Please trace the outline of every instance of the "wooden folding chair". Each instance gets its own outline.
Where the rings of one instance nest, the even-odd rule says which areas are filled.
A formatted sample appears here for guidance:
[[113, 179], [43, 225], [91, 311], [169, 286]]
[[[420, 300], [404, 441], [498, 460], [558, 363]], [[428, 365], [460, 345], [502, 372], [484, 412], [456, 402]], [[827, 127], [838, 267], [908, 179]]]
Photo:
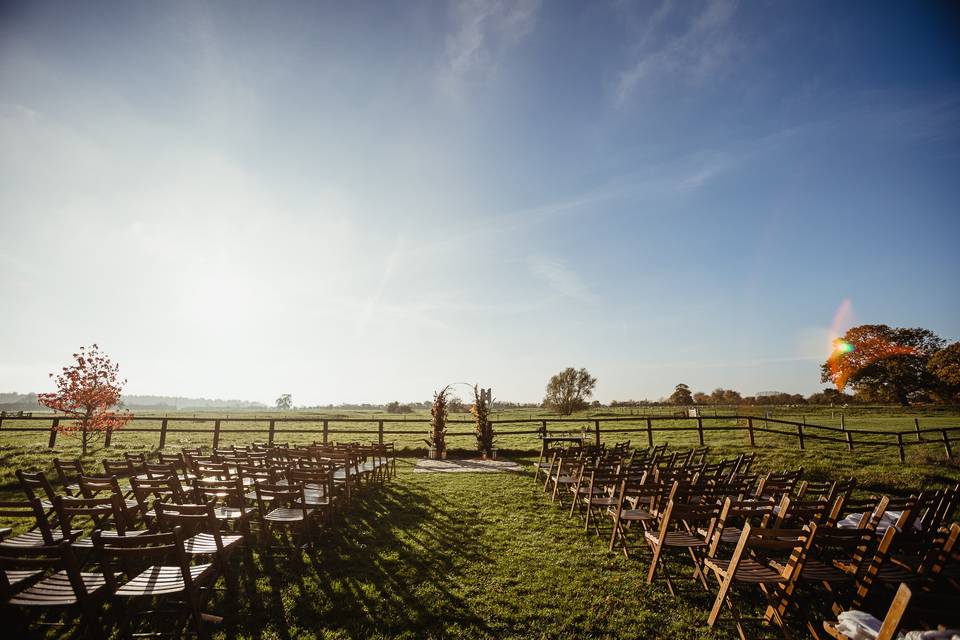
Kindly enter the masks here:
[[257, 499], [259, 520], [264, 530], [272, 532], [278, 529], [285, 529], [290, 532], [298, 528], [302, 533], [307, 543], [312, 543], [312, 518], [316, 512], [314, 508], [307, 506], [306, 496], [302, 485], [291, 486], [256, 482], [255, 489]]
[[589, 532], [591, 520], [597, 535], [601, 535], [597, 522], [602, 519], [604, 510], [619, 503], [619, 499], [616, 493], [624, 478], [623, 474], [619, 473], [616, 466], [603, 466], [603, 467], [591, 469], [585, 483], [581, 480], [575, 493], [571, 511], [572, 514], [579, 505], [585, 513], [584, 531]]
[[[860, 612], [856, 617], [862, 626], [876, 630], [876, 634], [868, 633], [877, 640], [894, 640], [899, 637], [900, 629], [911, 629], [916, 631], [927, 630], [932, 632], [948, 624], [950, 629], [960, 626], [960, 610], [957, 606], [956, 596], [922, 592], [901, 583], [882, 621]], [[850, 640], [868, 634], [857, 628], [855, 631], [845, 627], [842, 621], [824, 621], [823, 628], [836, 640]]]
[[153, 505], [158, 502], [171, 502], [179, 504], [190, 502], [179, 479], [174, 473], [164, 477], [143, 479], [139, 477], [130, 478], [134, 496], [138, 504], [144, 520], [152, 529], [152, 522], [154, 514]]
[[[102, 497], [88, 498], [78, 498], [59, 496], [55, 498], [54, 507], [58, 517], [61, 534], [65, 539], [71, 540], [75, 549], [89, 549], [93, 546], [92, 537], [81, 537], [84, 529], [99, 529], [104, 537], [123, 536], [129, 535], [134, 536], [144, 534], [146, 530], [129, 529], [121, 498], [114, 493]], [[81, 526], [76, 523], [77, 518], [86, 519], [88, 526]], [[106, 527], [113, 526], [112, 530]]]
[[[679, 503], [676, 498], [671, 498], [667, 503], [667, 507], [657, 524], [658, 530], [645, 530], [644, 538], [652, 553], [652, 557], [646, 581], [651, 584], [659, 568], [664, 574], [670, 594], [675, 595], [669, 568], [663, 556], [666, 551], [685, 551], [693, 561], [695, 579], [699, 579], [705, 589], [709, 588], [702, 570], [701, 552], [707, 549], [719, 511], [719, 506], [714, 504]], [[697, 525], [705, 525], [706, 535], [697, 534]]]
[[36, 498], [40, 500], [42, 507], [47, 511], [48, 515], [52, 515], [52, 511], [53, 499], [58, 495], [43, 472], [25, 472], [19, 469], [15, 473], [22, 490], [28, 499]]
[[334, 471], [329, 463], [317, 468], [292, 468], [287, 470], [285, 484], [289, 486], [302, 486], [307, 506], [316, 509], [327, 522], [332, 522], [333, 508], [337, 502], [333, 479]]
[[81, 490], [81, 495], [86, 498], [102, 497], [112, 495], [120, 496], [125, 517], [129, 528], [135, 528], [140, 516], [144, 513], [133, 494], [132, 487], [126, 495], [121, 488], [119, 481], [115, 476], [101, 477], [82, 476], [78, 479]]
[[106, 596], [106, 578], [99, 572], [83, 572], [69, 542], [64, 540], [57, 544], [31, 547], [0, 545], [0, 600], [8, 605], [31, 612], [52, 609], [79, 609], [82, 623], [81, 630], [85, 630], [88, 637], [95, 638], [105, 637], [98, 614], [99, 602]]
[[[725, 606], [730, 612], [741, 640], [746, 640], [747, 636], [743, 626], [743, 618], [736, 604], [733, 590], [736, 585], [742, 584], [758, 587], [768, 602], [763, 622], [774, 622], [779, 628], [783, 636], [789, 640], [792, 636], [782, 615], [788, 605], [792, 592], [790, 588], [801, 568], [806, 552], [816, 531], [816, 525], [800, 530], [792, 529], [754, 528], [746, 522], [732, 557], [728, 560], [708, 557], [704, 562], [705, 567], [712, 572], [720, 584], [718, 593], [708, 618], [708, 625], [711, 629], [716, 625]], [[769, 553], [790, 552], [789, 559], [783, 566], [774, 565], [765, 556]]]
[[615, 505], [608, 508], [607, 513], [613, 520], [609, 549], [611, 553], [618, 542], [625, 557], [629, 559], [629, 540], [628, 535], [635, 525], [639, 527], [641, 534], [645, 531], [646, 525], [655, 521], [657, 503], [663, 492], [662, 486], [652, 480], [650, 472], [644, 472], [639, 475], [624, 474], [616, 495], [617, 500]]
[[28, 531], [15, 535], [8, 535], [3, 538], [2, 546], [11, 547], [31, 547], [55, 545], [64, 539], [62, 534], [51, 526], [47, 511], [43, 507], [39, 499], [34, 498], [29, 500], [13, 501], [0, 501], [0, 517], [7, 518], [32, 519], [32, 523]]
[[234, 531], [239, 531], [244, 534], [250, 534], [249, 523], [254, 510], [247, 508], [245, 492], [239, 477], [228, 480], [194, 479], [194, 500], [198, 503], [214, 502], [214, 515], [220, 522], [232, 524]]
[[65, 460], [58, 458], [54, 458], [53, 463], [59, 481], [65, 494], [69, 496], [78, 496], [80, 492], [78, 481], [79, 476], [87, 475], [80, 459], [72, 460]]
[[[121, 635], [127, 635], [131, 618], [130, 607], [133, 603], [178, 595], [182, 596], [195, 630], [201, 639], [207, 636], [203, 621], [220, 622], [221, 618], [203, 613], [201, 609], [213, 583], [216, 573], [213, 563], [191, 564], [184, 548], [184, 534], [178, 526], [173, 532], [158, 533], [132, 537], [106, 537], [96, 530], [93, 537], [94, 547], [101, 564], [110, 599], [119, 612]], [[170, 610], [162, 611], [153, 610], [138, 613], [170, 613]], [[171, 610], [178, 613], [184, 610], [182, 605]], [[122, 578], [115, 574], [118, 568], [124, 573]]]
[[[772, 525], [774, 517], [774, 509], [776, 504], [773, 499], [761, 499], [739, 500], [727, 496], [724, 502], [709, 540], [710, 544], [707, 553], [710, 558], [717, 557], [721, 545], [736, 545], [739, 541], [745, 524], [749, 524], [755, 528], [762, 528]], [[698, 532], [702, 535], [707, 536], [707, 530], [702, 528]]]
[[173, 531], [176, 527], [180, 527], [184, 536], [183, 545], [185, 553], [189, 556], [214, 556], [222, 575], [227, 573], [227, 562], [231, 553], [240, 546], [244, 538], [243, 534], [221, 534], [221, 521], [216, 518], [213, 501], [205, 504], [167, 504], [157, 501], [154, 507], [158, 526], [161, 531]]

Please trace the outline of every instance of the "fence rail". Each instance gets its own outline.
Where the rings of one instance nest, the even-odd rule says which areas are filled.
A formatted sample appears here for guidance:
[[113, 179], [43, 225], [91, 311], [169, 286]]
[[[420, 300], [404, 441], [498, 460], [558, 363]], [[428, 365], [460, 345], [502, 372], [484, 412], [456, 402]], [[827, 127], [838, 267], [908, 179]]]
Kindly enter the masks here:
[[[707, 432], [741, 431], [746, 433], [751, 447], [756, 447], [755, 434], [760, 433], [796, 438], [799, 449], [804, 450], [808, 440], [842, 444], [851, 452], [856, 447], [896, 447], [900, 461], [905, 461], [905, 447], [920, 445], [942, 445], [947, 458], [953, 458], [953, 446], [960, 437], [960, 426], [943, 426], [921, 429], [919, 419], [914, 419], [914, 429], [901, 431], [860, 429], [828, 426], [762, 416], [742, 415], [714, 416], [629, 416], [612, 417], [524, 418], [493, 420], [494, 427], [509, 425], [539, 425], [534, 429], [497, 429], [499, 435], [550, 435], [550, 424], [557, 430], [569, 430], [571, 425], [582, 425], [584, 434], [590, 431], [598, 444], [603, 433], [614, 434], [638, 433], [646, 435], [648, 445], [653, 446], [655, 432], [696, 431], [700, 445], [705, 445]], [[326, 444], [332, 435], [375, 435], [381, 444], [387, 435], [428, 435], [429, 418], [405, 418], [239, 417], [169, 417], [133, 416], [131, 425], [123, 428], [123, 432], [158, 433], [160, 449], [165, 447], [168, 433], [212, 433], [214, 448], [218, 447], [223, 433], [266, 434], [271, 445], [279, 434], [316, 434]], [[55, 448], [60, 422], [71, 418], [61, 415], [29, 416], [0, 416], [0, 432], [34, 432], [49, 434], [48, 447]], [[223, 423], [250, 423], [266, 425], [260, 428], [224, 428]], [[173, 426], [185, 422], [207, 425], [212, 423], [212, 429], [191, 429]], [[48, 422], [48, 426], [3, 426], [5, 422]], [[423, 429], [391, 429], [384, 426], [395, 424], [423, 424]], [[314, 423], [320, 427], [277, 428], [278, 424]], [[348, 427], [357, 423], [378, 425], [376, 431]], [[473, 431], [447, 432], [447, 437], [462, 437], [475, 435]], [[446, 422], [451, 425], [475, 424], [470, 419], [451, 419]], [[663, 421], [691, 423], [687, 425], [654, 426]], [[158, 427], [135, 426], [137, 422], [160, 422]], [[724, 422], [737, 421], [735, 425], [725, 424], [705, 425], [705, 422]], [[104, 444], [109, 448], [113, 433], [107, 432]], [[344, 424], [349, 428], [330, 428], [332, 424]], [[634, 423], [622, 427], [617, 423]]]

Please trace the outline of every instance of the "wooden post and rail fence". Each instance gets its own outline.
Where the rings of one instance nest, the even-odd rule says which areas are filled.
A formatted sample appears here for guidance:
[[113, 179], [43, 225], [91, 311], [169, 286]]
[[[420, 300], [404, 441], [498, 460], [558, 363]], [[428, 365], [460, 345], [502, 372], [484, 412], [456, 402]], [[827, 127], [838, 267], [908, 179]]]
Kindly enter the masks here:
[[[960, 426], [921, 428], [919, 419], [914, 419], [913, 428], [901, 431], [848, 428], [843, 421], [840, 428], [810, 423], [804, 417], [800, 422], [764, 416], [739, 415], [721, 416], [649, 416], [526, 418], [492, 420], [498, 436], [525, 435], [547, 437], [552, 429], [556, 432], [579, 428], [585, 440], [591, 439], [599, 445], [603, 434], [646, 434], [646, 445], [653, 447], [656, 433], [695, 431], [700, 446], [707, 444], [709, 432], [744, 431], [750, 447], [756, 447], [756, 433], [772, 434], [795, 440], [799, 449], [805, 450], [810, 440], [845, 445], [850, 452], [856, 447], [896, 447], [899, 460], [904, 461], [907, 446], [926, 445], [942, 446], [946, 457], [953, 458], [953, 446], [960, 438]], [[375, 437], [382, 445], [386, 436], [405, 435], [426, 436], [429, 431], [429, 418], [369, 418], [321, 417], [134, 416], [123, 432], [158, 433], [160, 450], [165, 447], [170, 434], [212, 434], [213, 447], [218, 448], [225, 434], [265, 434], [268, 443], [273, 444], [278, 435], [313, 434], [326, 444], [332, 435]], [[70, 419], [61, 415], [0, 416], [0, 432], [43, 432], [48, 434], [48, 448], [55, 448], [61, 422]], [[449, 431], [448, 438], [474, 436], [474, 431]], [[449, 419], [448, 425], [473, 425], [472, 419]], [[208, 428], [200, 429], [177, 426], [184, 423], [201, 424]], [[355, 424], [376, 425], [375, 430], [351, 428]], [[104, 436], [104, 446], [111, 446], [113, 432]], [[47, 423], [39, 426], [21, 426], [25, 422]], [[675, 424], [661, 426], [656, 423], [668, 421]]]

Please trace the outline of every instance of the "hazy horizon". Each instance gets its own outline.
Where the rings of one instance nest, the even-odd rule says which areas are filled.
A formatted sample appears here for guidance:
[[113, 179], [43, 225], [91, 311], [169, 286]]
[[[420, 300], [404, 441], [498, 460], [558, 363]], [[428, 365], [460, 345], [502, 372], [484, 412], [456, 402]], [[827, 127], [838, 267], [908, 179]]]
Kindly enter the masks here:
[[130, 394], [243, 399], [271, 404], [283, 392], [300, 405], [423, 400], [450, 381], [478, 382], [503, 400], [538, 402], [549, 377], [568, 366], [585, 367], [598, 379], [595, 397], [603, 401], [666, 397], [680, 381], [697, 390], [816, 392], [831, 338], [856, 323], [929, 328], [950, 341], [960, 338], [960, 215], [960, 19], [950, 3], [623, 2], [555, 3], [477, 0], [421, 3], [126, 3], [0, 2], [0, 389], [42, 392], [80, 346], [97, 343], [119, 366]]

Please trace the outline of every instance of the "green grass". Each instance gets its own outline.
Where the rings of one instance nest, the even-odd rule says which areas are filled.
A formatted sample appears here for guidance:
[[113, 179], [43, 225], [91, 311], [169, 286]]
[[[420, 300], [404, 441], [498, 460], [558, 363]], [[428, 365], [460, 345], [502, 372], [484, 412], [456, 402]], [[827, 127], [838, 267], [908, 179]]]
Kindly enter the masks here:
[[[533, 483], [528, 471], [521, 474], [413, 474], [413, 459], [400, 459], [398, 478], [366, 492], [333, 528], [324, 531], [313, 549], [288, 553], [271, 551], [255, 544], [232, 562], [230, 590], [214, 598], [210, 609], [227, 617], [219, 638], [443, 638], [730, 637], [730, 628], [710, 633], [704, 627], [712, 596], [684, 579], [685, 594], [671, 599], [662, 583], [646, 584], [647, 553], [629, 561], [606, 551], [606, 542], [583, 532], [581, 522], [553, 505]], [[861, 493], [903, 493], [960, 481], [958, 464], [946, 461], [939, 444], [908, 448], [906, 465], [898, 462], [895, 448], [858, 448], [851, 454], [841, 445], [809, 442], [806, 451], [798, 450], [796, 439], [758, 433], [756, 450], [760, 469], [805, 467], [810, 478], [857, 477]], [[13, 469], [51, 469], [52, 454], [43, 436], [0, 431], [0, 499], [18, 497]], [[124, 450], [148, 450], [156, 446], [155, 434], [117, 433], [112, 450], [97, 449], [88, 459], [92, 468], [104, 457], [118, 457]], [[745, 433], [719, 431], [706, 433], [712, 458], [736, 454], [748, 449]], [[537, 442], [534, 436], [517, 437], [514, 457], [528, 470]], [[694, 431], [657, 432], [657, 442], [669, 441], [673, 449], [696, 444]], [[881, 418], [902, 428], [912, 423], [912, 415], [865, 416], [873, 428]], [[55, 454], [70, 458], [79, 454], [75, 441], [62, 436]], [[609, 434], [606, 441], [630, 439], [645, 446], [645, 434]], [[926, 418], [956, 424], [955, 414]], [[171, 436], [168, 449], [183, 443]], [[196, 437], [209, 445], [209, 434]], [[824, 603], [806, 605], [811, 612]]]

